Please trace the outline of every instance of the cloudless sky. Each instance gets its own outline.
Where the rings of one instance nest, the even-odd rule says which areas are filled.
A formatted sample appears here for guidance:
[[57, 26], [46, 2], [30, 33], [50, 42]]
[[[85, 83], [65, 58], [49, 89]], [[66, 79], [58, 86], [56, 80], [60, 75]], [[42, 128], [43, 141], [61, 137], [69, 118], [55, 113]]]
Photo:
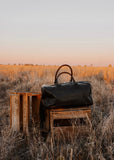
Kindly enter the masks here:
[[4, 64], [11, 63], [11, 64], [18, 63], [16, 64], [22, 63], [45, 64], [60, 64], [67, 63], [73, 65], [85, 65], [83, 64], [89, 65], [91, 64], [101, 66], [110, 64], [114, 65], [114, 0], [0, 0], [0, 63]]

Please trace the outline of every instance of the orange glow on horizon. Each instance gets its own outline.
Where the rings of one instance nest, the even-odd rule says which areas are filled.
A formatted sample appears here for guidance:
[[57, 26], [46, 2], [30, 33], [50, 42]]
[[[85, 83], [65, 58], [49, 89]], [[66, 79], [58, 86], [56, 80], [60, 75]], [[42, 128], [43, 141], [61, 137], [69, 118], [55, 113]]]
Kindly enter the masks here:
[[114, 51], [110, 51], [110, 55], [108, 54], [108, 50], [100, 50], [100, 51], [97, 49], [92, 51], [92, 49], [86, 50], [88, 49], [84, 50], [83, 48], [72, 49], [67, 47], [69, 49], [59, 48], [61, 49], [57, 48], [45, 48], [45, 47], [42, 49], [35, 49], [37, 50], [30, 48], [26, 49], [25, 47], [24, 49], [20, 48], [21, 49], [13, 48], [8, 49], [6, 48], [0, 49], [0, 53], [2, 53], [0, 56], [0, 63], [3, 64], [9, 64], [7, 63], [14, 64], [28, 64], [26, 63], [35, 64], [46, 64], [51, 65], [62, 64], [67, 63], [71, 65], [89, 65], [91, 64], [99, 66], [103, 66], [110, 64], [114, 65]]

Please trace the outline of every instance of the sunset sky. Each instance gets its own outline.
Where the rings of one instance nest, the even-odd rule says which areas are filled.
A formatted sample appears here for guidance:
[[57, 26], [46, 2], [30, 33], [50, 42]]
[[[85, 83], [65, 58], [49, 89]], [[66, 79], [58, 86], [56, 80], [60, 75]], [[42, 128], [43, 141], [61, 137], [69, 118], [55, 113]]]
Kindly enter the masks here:
[[96, 66], [106, 66], [111, 63], [114, 67], [114, 0], [0, 0], [0, 64], [15, 64], [13, 63], [20, 64], [28, 63], [33, 64], [60, 64], [67, 63], [71, 65], [88, 65], [92, 64]]

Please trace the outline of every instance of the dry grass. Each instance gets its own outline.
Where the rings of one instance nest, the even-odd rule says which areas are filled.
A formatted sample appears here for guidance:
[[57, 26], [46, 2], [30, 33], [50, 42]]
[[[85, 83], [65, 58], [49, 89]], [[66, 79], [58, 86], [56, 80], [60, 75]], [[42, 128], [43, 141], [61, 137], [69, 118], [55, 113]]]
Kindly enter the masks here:
[[40, 131], [38, 127], [32, 127], [33, 132], [26, 137], [21, 133], [15, 133], [10, 130], [9, 125], [9, 95], [10, 91], [40, 91], [41, 85], [45, 83], [46, 84], [53, 84], [54, 78], [54, 74], [58, 66], [15, 66], [8, 65], [6, 66], [0, 65], [0, 159], [4, 160], [11, 159], [17, 160], [22, 159], [35, 159], [42, 160], [47, 159], [60, 160], [58, 159], [73, 160], [113, 160], [114, 156], [114, 67], [83, 67], [79, 66], [77, 67], [73, 67], [74, 72], [74, 76], [76, 80], [83, 80], [90, 81], [92, 85], [93, 89], [93, 94], [94, 104], [92, 108], [92, 118], [90, 122], [91, 126], [89, 130], [89, 136], [79, 138], [76, 133], [70, 140], [66, 140], [63, 134], [63, 141], [59, 140], [59, 139], [53, 142], [53, 150], [49, 142], [44, 140], [42, 136], [40, 135]]

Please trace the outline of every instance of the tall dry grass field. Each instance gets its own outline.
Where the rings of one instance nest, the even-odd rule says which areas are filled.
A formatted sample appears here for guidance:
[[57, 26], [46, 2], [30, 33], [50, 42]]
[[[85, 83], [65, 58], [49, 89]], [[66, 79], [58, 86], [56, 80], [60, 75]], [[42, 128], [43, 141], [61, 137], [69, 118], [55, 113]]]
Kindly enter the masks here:
[[89, 135], [85, 137], [85, 136], [78, 138], [77, 134], [69, 140], [57, 141], [53, 142], [54, 146], [52, 150], [50, 143], [43, 138], [40, 133], [40, 129], [34, 126], [32, 129], [33, 132], [26, 137], [21, 133], [15, 133], [10, 129], [9, 124], [9, 108], [10, 110], [9, 101], [9, 96], [11, 91], [36, 91], [34, 92], [40, 91], [42, 84], [53, 84], [55, 72], [58, 66], [48, 66], [18, 65], [0, 65], [0, 159], [4, 160], [11, 159], [19, 160], [22, 159], [35, 159], [40, 160], [49, 159], [58, 160], [62, 159], [67, 160], [113, 160], [114, 158], [114, 67], [108, 66], [110, 67], [98, 67], [76, 66], [78, 67], [73, 66], [74, 77], [76, 81], [81, 80], [90, 81], [92, 85], [92, 88], [94, 104], [92, 107], [92, 117], [90, 122], [91, 126], [89, 129]]

